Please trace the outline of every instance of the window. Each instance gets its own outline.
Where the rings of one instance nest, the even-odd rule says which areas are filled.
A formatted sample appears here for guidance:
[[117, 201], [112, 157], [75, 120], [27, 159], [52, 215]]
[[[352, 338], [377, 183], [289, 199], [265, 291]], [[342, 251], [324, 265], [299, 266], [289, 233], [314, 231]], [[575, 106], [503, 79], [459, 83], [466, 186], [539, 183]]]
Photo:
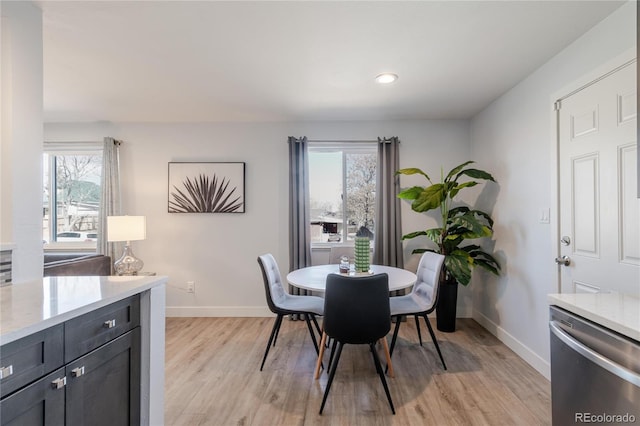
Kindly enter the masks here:
[[100, 185], [102, 165], [102, 143], [73, 143], [45, 143], [43, 157], [43, 242], [46, 249], [96, 250], [98, 216], [101, 193]]
[[343, 143], [317, 143], [309, 144], [309, 183], [311, 218], [311, 244], [326, 243], [340, 244], [352, 243], [357, 232], [364, 227], [374, 234], [375, 230], [375, 208], [377, 153], [377, 144], [361, 142]]

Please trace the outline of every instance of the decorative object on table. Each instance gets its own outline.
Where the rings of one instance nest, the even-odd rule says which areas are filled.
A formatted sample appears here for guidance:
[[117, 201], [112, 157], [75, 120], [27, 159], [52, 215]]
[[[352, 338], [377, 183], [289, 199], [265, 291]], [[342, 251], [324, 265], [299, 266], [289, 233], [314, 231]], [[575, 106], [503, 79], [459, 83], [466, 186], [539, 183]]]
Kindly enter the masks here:
[[245, 213], [244, 183], [245, 179], [245, 162], [208, 162], [204, 163], [192, 162], [169, 162], [168, 179], [169, 188], [168, 213]]
[[136, 257], [133, 253], [131, 246], [131, 241], [142, 240], [146, 238], [146, 216], [107, 216], [107, 241], [114, 242], [126, 241], [123, 254], [119, 259], [114, 262], [114, 269], [117, 275], [137, 275], [141, 270], [144, 264], [142, 260]]
[[355, 272], [368, 272], [370, 264], [370, 241], [373, 234], [366, 227], [362, 226], [355, 235], [355, 246], [354, 250], [355, 256]]
[[349, 273], [350, 267], [349, 260], [348, 256], [344, 255], [340, 258], [339, 268], [339, 272], [345, 274]]
[[[428, 175], [418, 168], [407, 168], [399, 170], [395, 174], [411, 175], [419, 174], [424, 176], [431, 185], [426, 187], [416, 186], [401, 191], [397, 196], [402, 199], [412, 200], [411, 210], [418, 212], [425, 212], [440, 209], [441, 226], [434, 228], [410, 233], [403, 236], [403, 240], [410, 239], [420, 236], [425, 236], [435, 244], [436, 248], [421, 248], [413, 250], [413, 253], [422, 253], [428, 250], [445, 255], [443, 271], [440, 280], [440, 295], [436, 309], [437, 315], [437, 328], [441, 331], [451, 332], [455, 330], [457, 291], [457, 284], [469, 285], [472, 270], [476, 265], [498, 276], [501, 267], [497, 260], [478, 245], [472, 244], [460, 247], [464, 240], [491, 237], [493, 233], [493, 221], [488, 213], [478, 210], [473, 210], [463, 205], [452, 207], [453, 200], [462, 189], [478, 185], [477, 180], [496, 182], [492, 175], [484, 171], [468, 167], [474, 161], [468, 161], [454, 168], [437, 183], [433, 183]], [[458, 180], [464, 177], [475, 179], [459, 183]]]

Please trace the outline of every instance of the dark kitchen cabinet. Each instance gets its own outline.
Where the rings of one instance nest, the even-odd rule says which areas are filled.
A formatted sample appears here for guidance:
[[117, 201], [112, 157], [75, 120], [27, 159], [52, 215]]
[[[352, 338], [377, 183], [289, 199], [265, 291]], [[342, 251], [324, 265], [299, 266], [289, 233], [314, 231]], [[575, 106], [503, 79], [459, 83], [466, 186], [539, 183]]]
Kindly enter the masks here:
[[0, 348], [0, 358], [2, 398], [0, 402], [0, 424], [5, 425], [84, 425], [101, 426], [136, 425], [140, 423], [140, 373], [141, 355], [139, 294], [132, 297], [92, 311], [50, 328], [7, 344]]

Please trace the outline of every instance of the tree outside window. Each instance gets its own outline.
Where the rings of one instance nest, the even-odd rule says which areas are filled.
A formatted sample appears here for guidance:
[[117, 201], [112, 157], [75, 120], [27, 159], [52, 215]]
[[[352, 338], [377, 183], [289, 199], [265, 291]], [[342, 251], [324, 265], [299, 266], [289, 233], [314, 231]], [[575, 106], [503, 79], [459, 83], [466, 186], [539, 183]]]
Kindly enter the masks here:
[[45, 246], [50, 248], [58, 243], [71, 244], [77, 248], [95, 248], [97, 239], [98, 216], [101, 192], [100, 183], [102, 164], [102, 150], [90, 152], [82, 151], [76, 153], [70, 152], [47, 152], [46, 147], [43, 159], [44, 180], [43, 185], [43, 239]]
[[320, 143], [309, 147], [309, 167], [311, 218], [311, 231], [312, 243], [348, 243], [352, 242], [358, 229], [365, 227], [375, 233], [375, 206], [377, 157], [375, 144], [357, 143], [326, 146]]

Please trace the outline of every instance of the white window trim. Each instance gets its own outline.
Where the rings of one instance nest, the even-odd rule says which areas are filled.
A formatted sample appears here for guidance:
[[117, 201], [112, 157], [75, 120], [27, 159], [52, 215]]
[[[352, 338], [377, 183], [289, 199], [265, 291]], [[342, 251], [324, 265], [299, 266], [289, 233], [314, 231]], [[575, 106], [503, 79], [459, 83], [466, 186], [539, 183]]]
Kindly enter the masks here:
[[[376, 153], [378, 141], [366, 141], [311, 141], [307, 144], [309, 153], [314, 152], [333, 152], [340, 151], [344, 153]], [[331, 247], [354, 246], [354, 241], [349, 241], [345, 238], [341, 238], [341, 242], [311, 242], [311, 249], [320, 251], [325, 250], [330, 250]], [[342, 159], [343, 165], [342, 164], [343, 172], [346, 170], [346, 157], [343, 155]], [[346, 188], [346, 172], [342, 176], [343, 179], [342, 188]], [[343, 198], [342, 203], [343, 212], [346, 211], [346, 198]]]
[[[104, 146], [103, 142], [93, 141], [44, 141], [43, 146], [43, 154], [59, 155], [63, 155], [71, 153], [78, 155], [91, 155], [103, 152]], [[44, 252], [54, 252], [58, 251], [65, 252], [96, 252], [97, 246], [97, 242], [55, 242], [51, 241], [43, 245]], [[50, 194], [55, 193], [55, 188], [52, 188], [53, 180], [49, 179], [49, 190]], [[49, 171], [54, 160], [50, 159]], [[49, 208], [51, 212], [51, 200], [49, 200]]]

